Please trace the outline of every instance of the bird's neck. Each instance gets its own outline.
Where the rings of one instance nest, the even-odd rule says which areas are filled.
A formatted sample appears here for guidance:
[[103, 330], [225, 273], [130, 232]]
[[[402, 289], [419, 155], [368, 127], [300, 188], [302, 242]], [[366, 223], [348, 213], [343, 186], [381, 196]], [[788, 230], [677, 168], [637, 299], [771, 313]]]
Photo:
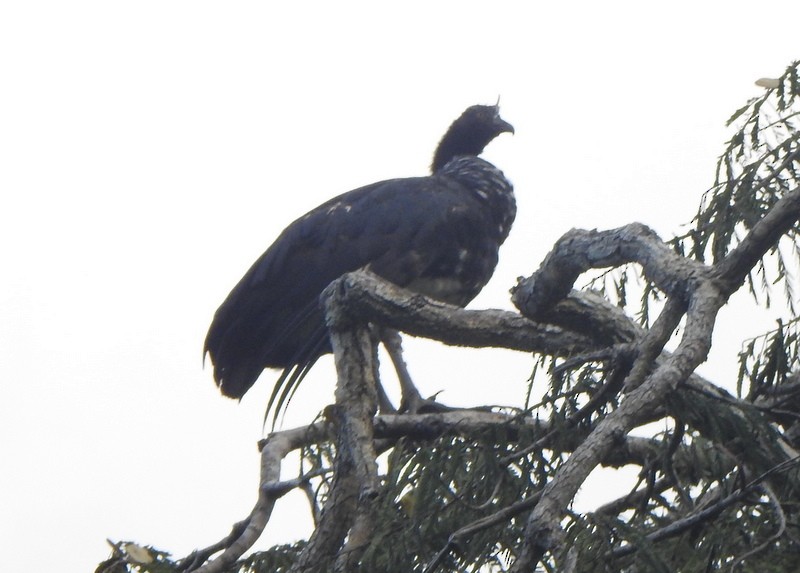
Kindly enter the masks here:
[[483, 150], [487, 142], [484, 135], [476, 133], [476, 131], [465, 126], [454, 124], [448, 131], [442, 139], [437, 147], [431, 168], [432, 173], [437, 173], [454, 158], [461, 156], [472, 156], [477, 157]]

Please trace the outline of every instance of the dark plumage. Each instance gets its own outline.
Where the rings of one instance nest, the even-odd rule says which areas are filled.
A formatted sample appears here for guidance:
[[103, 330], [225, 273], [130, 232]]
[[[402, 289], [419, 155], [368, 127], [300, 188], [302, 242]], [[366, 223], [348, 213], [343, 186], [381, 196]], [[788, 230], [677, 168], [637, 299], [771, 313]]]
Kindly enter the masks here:
[[213, 362], [215, 380], [224, 395], [239, 399], [252, 386], [264, 368], [284, 368], [284, 372], [276, 384], [268, 410], [278, 397], [278, 408], [320, 355], [331, 351], [318, 298], [326, 285], [347, 272], [365, 268], [396, 284], [445, 302], [463, 306], [475, 297], [490, 278], [497, 263], [499, 247], [507, 237], [516, 212], [512, 185], [495, 166], [477, 157], [491, 140], [504, 131], [513, 133], [513, 127], [500, 118], [498, 106], [470, 106], [450, 127], [435, 151], [431, 176], [386, 180], [336, 196], [290, 224], [242, 278], [216, 312], [204, 345]]

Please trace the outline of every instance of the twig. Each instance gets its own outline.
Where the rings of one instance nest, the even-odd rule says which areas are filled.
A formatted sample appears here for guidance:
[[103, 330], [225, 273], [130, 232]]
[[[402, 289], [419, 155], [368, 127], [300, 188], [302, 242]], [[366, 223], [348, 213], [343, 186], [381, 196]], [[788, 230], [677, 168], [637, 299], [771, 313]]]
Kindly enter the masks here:
[[646, 488], [641, 490], [637, 489], [639, 484], [641, 484], [641, 480], [634, 486], [633, 490], [624, 496], [600, 506], [591, 513], [601, 515], [616, 515], [628, 509], [632, 509], [640, 507], [648, 499], [654, 494], [659, 494], [671, 488], [672, 486], [672, 481], [666, 478], [662, 478]]
[[[289, 483], [297, 487], [301, 480], [297, 478], [288, 482], [280, 482], [281, 461], [291, 451], [322, 440], [327, 434], [328, 429], [326, 424], [318, 423], [306, 427], [274, 433], [260, 443], [261, 453], [261, 471], [258, 500], [248, 517], [234, 526], [231, 534], [219, 542], [196, 552], [181, 561], [179, 569], [201, 573], [220, 573], [226, 570], [249, 549], [262, 533], [269, 519], [276, 500], [290, 490]], [[222, 550], [222, 554], [214, 560], [202, 565], [210, 556]]]
[[[713, 504], [695, 512], [645, 536], [644, 539], [650, 542], [657, 542], [680, 534], [698, 524], [713, 518], [726, 509], [750, 494], [753, 489], [766, 487], [763, 482], [772, 475], [783, 471], [800, 462], [800, 457], [796, 457], [775, 466], [739, 489]], [[633, 545], [628, 545], [611, 551], [608, 556], [614, 558], [619, 558], [635, 553], [639, 549]], [[779, 512], [780, 520], [779, 532], [781, 536], [785, 529], [785, 517], [781, 509]], [[770, 489], [766, 488], [772, 500], [777, 501]], [[742, 560], [754, 552], [750, 552], [741, 558]], [[760, 551], [764, 548], [759, 546], [756, 550]], [[771, 536], [769, 542], [775, 541]]]
[[738, 557], [731, 565], [731, 573], [733, 573], [740, 564], [750, 557], [759, 553], [767, 548], [781, 537], [782, 537], [786, 530], [786, 517], [779, 500], [773, 491], [766, 483], [762, 483], [759, 487], [768, 498], [778, 517], [778, 530], [762, 543], [753, 549]]
[[485, 529], [502, 523], [534, 506], [540, 498], [542, 493], [538, 492], [507, 507], [502, 509], [491, 515], [480, 519], [460, 528], [449, 536], [447, 543], [428, 563], [422, 573], [433, 573], [438, 567], [450, 551], [456, 547], [466, 538], [473, 534]]

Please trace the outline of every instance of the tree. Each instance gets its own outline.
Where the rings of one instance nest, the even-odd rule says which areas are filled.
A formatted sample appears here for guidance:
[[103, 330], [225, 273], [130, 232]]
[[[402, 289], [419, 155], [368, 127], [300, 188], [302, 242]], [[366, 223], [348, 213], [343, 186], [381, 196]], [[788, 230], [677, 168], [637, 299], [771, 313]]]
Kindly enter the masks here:
[[[425, 299], [359, 271], [332, 282], [323, 296], [338, 376], [336, 402], [309, 426], [275, 432], [262, 442], [259, 498], [251, 514], [220, 542], [178, 561], [154, 549], [120, 542], [98, 571], [515, 571], [794, 571], [800, 569], [800, 473], [800, 344], [793, 271], [798, 271], [800, 218], [800, 63], [793, 63], [781, 78], [760, 81], [766, 92], [736, 111], [728, 122], [734, 132], [717, 164], [715, 184], [705, 193], [689, 232], [665, 242], [641, 223], [605, 231], [570, 230], [554, 246], [537, 271], [513, 288], [513, 300], [519, 312], [466, 310]], [[529, 384], [546, 378], [548, 390], [541, 400], [518, 407], [435, 411], [417, 414], [376, 414], [376, 353], [368, 325], [377, 324], [455, 345], [503, 347], [534, 354], [536, 368]], [[709, 353], [717, 312], [745, 285], [758, 305], [769, 305], [782, 289], [787, 309], [775, 329], [743, 344], [735, 395], [694, 372]], [[307, 492], [316, 526], [309, 540], [240, 558], [262, 532], [278, 498], [295, 487]], [[581, 515], [571, 510], [571, 502], [593, 468], [637, 465], [640, 483], [618, 499]], [[295, 449], [303, 454], [298, 478], [281, 482], [280, 464]], [[648, 437], [635, 437], [631, 431], [656, 420], [667, 430]], [[588, 286], [576, 290], [578, 277], [589, 277]]]

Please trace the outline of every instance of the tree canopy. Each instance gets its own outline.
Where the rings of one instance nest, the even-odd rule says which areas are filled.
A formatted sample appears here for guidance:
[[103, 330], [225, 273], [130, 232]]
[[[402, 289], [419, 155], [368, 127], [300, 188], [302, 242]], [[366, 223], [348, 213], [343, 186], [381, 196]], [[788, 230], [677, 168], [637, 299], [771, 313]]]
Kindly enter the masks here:
[[[717, 163], [713, 185], [702, 195], [696, 216], [686, 231], [666, 241], [640, 222], [605, 231], [572, 229], [560, 238], [537, 270], [513, 287], [513, 301], [519, 312], [461, 309], [407, 292], [362, 271], [343, 276], [327, 288], [322, 298], [337, 368], [336, 402], [306, 427], [275, 431], [261, 442], [261, 473], [254, 510], [219, 543], [179, 559], [153, 548], [120, 541], [97, 573], [197, 571], [209, 572], [314, 571], [610, 571], [797, 571], [800, 567], [800, 473], [800, 370], [796, 284], [800, 258], [800, 64], [794, 62], [780, 78], [759, 80], [765, 92], [736, 111], [728, 121], [732, 135]], [[375, 348], [370, 323], [460, 346], [496, 346], [534, 354], [528, 394], [516, 405], [377, 415]], [[718, 311], [743, 287], [749, 290], [755, 305], [784, 309], [774, 330], [742, 342], [737, 382], [704, 379], [696, 371], [710, 351]], [[243, 557], [264, 529], [280, 496], [297, 487], [307, 493], [315, 527], [309, 539]], [[571, 504], [586, 478], [598, 467], [637, 466], [640, 478], [635, 488], [587, 513], [574, 511]], [[293, 451], [302, 453], [297, 478], [280, 480], [281, 463]], [[643, 437], [636, 430], [654, 422], [662, 429]]]

